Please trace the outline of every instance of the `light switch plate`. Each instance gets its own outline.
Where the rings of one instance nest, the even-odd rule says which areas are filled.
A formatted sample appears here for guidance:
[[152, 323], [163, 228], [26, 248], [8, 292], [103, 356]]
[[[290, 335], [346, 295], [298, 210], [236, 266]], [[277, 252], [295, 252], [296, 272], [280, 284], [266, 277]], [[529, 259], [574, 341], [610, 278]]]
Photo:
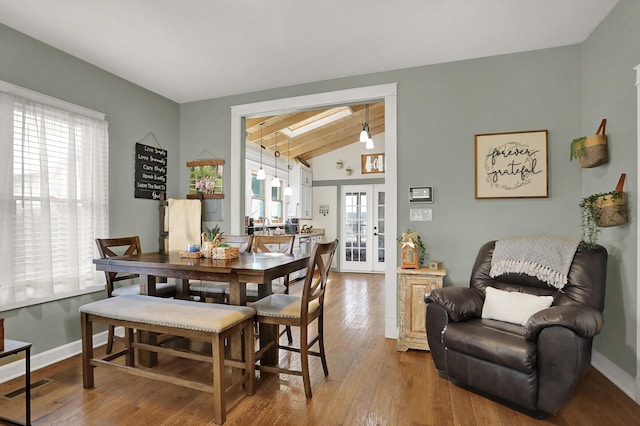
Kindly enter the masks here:
[[410, 209], [410, 221], [432, 221], [432, 209]]

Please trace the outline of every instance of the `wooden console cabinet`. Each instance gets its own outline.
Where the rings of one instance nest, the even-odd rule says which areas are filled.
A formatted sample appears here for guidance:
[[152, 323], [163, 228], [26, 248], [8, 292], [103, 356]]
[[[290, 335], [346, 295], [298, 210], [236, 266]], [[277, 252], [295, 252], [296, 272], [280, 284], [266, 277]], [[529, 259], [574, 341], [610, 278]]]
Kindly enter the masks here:
[[397, 268], [399, 290], [398, 291], [399, 330], [397, 344], [397, 351], [405, 351], [410, 348], [414, 349], [429, 350], [426, 331], [426, 305], [424, 301], [424, 295], [433, 289], [443, 287], [443, 278], [446, 274], [446, 269], [435, 270], [426, 268], [414, 269], [407, 269]]

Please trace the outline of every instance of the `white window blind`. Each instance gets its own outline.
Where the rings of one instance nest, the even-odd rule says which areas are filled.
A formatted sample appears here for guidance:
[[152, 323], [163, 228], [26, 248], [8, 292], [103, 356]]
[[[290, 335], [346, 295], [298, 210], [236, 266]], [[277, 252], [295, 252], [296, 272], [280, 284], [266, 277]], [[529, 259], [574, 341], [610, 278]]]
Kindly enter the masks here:
[[8, 309], [83, 293], [104, 285], [104, 275], [96, 272], [92, 260], [95, 256], [95, 237], [108, 235], [108, 130], [106, 120], [87, 115], [70, 108], [24, 97], [0, 88], [0, 172], [5, 174], [0, 181], [0, 269], [0, 310]]

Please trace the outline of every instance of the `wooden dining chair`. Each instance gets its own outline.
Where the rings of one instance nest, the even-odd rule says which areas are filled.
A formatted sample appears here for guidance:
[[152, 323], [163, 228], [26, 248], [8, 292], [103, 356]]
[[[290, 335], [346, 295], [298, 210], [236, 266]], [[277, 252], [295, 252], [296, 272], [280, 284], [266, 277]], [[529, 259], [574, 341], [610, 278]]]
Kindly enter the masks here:
[[[252, 249], [251, 251], [255, 253], [279, 253], [291, 255], [293, 252], [293, 248], [295, 239], [295, 235], [273, 235], [269, 236], [263, 235], [258, 235], [254, 237]], [[276, 282], [272, 283], [272, 293], [276, 293], [289, 294], [289, 275], [283, 277], [282, 283]], [[247, 301], [252, 302], [258, 300], [259, 296], [258, 291], [258, 284], [254, 283], [247, 283], [247, 288], [246, 293], [247, 297]]]
[[[199, 296], [201, 301], [211, 301], [217, 303], [226, 303], [229, 292], [229, 283], [207, 281], [200, 281], [191, 283], [190, 282], [189, 289], [190, 296]], [[240, 252], [250, 252], [254, 235], [226, 235], [222, 234], [222, 241], [232, 246], [238, 247]]]
[[[111, 257], [129, 255], [139, 255], [142, 251], [139, 236], [130, 236], [132, 237], [110, 238], [99, 238], [95, 239], [96, 244], [101, 258], [106, 259]], [[105, 271], [107, 298], [135, 294], [140, 294], [140, 284], [119, 285], [114, 284], [124, 281], [130, 282], [138, 277], [139, 274], [110, 272]], [[164, 297], [171, 297], [175, 296], [176, 286], [172, 283], [156, 283], [156, 292], [155, 296]], [[113, 343], [116, 337], [113, 326], [109, 326], [108, 333], [107, 350], [107, 354], [111, 353], [113, 347]]]
[[[281, 349], [300, 353], [301, 369], [297, 370], [276, 366], [257, 366], [261, 371], [302, 376], [307, 400], [312, 398], [309, 365], [309, 355], [320, 357], [325, 377], [329, 374], [326, 360], [323, 331], [323, 325], [325, 292], [331, 265], [338, 243], [338, 239], [331, 242], [316, 244], [311, 253], [301, 297], [287, 294], [273, 294], [255, 302], [250, 306], [256, 310], [255, 320], [259, 324], [284, 325], [300, 328], [300, 344], [296, 347], [290, 345], [284, 346], [275, 341], [261, 347], [256, 353], [256, 361], [260, 360], [267, 351], [276, 345]], [[317, 320], [317, 328], [314, 336], [309, 336], [315, 329], [310, 329], [310, 325]], [[317, 352], [310, 350], [317, 342], [318, 346]]]
[[[253, 241], [252, 252], [257, 253], [273, 253], [292, 254], [295, 240], [295, 235], [256, 235]], [[259, 284], [255, 283], [246, 283], [246, 298], [248, 303], [252, 303], [259, 300]], [[272, 282], [272, 293], [289, 294], [289, 274], [280, 281]], [[286, 333], [290, 345], [293, 342], [291, 328], [287, 325], [281, 334]], [[260, 331], [256, 331], [257, 336]]]

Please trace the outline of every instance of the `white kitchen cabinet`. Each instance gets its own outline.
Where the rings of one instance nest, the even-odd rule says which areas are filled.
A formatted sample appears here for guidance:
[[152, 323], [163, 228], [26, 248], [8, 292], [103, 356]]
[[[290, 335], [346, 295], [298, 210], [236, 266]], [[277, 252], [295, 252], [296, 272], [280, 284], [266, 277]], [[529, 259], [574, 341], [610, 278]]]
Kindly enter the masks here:
[[300, 181], [301, 185], [312, 186], [312, 172], [311, 170], [304, 167], [300, 167]]
[[312, 219], [312, 187], [305, 185], [301, 185], [300, 190], [300, 206], [299, 213], [301, 219]]
[[296, 164], [290, 174], [290, 185], [292, 189], [292, 194], [289, 200], [287, 200], [287, 217], [297, 217], [303, 219], [312, 219], [312, 171], [306, 167]]

